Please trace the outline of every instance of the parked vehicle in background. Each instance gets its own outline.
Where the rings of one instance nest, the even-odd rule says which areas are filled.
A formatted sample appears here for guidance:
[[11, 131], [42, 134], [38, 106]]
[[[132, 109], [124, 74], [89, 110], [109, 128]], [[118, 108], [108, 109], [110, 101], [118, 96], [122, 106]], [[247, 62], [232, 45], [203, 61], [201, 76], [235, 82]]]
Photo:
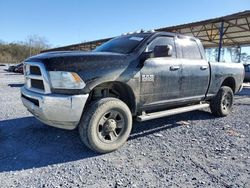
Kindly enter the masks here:
[[244, 82], [250, 82], [250, 64], [244, 64], [245, 71], [245, 75]]
[[128, 138], [131, 132], [133, 116], [139, 121], [144, 121], [199, 109], [210, 107], [212, 113], [218, 116], [226, 116], [231, 112], [235, 93], [239, 92], [242, 88], [244, 69], [242, 64], [210, 62], [206, 60], [203, 46], [198, 39], [173, 33], [161, 32], [143, 32], [120, 36], [105, 43], [92, 52], [55, 52], [40, 54], [26, 60], [24, 65], [26, 84], [21, 90], [21, 96], [24, 106], [36, 117], [46, 124], [65, 129], [73, 129], [78, 127], [81, 140], [90, 148], [101, 153], [110, 152], [122, 146]]
[[19, 73], [23, 74], [23, 63], [23, 62], [16, 65], [9, 66], [8, 70], [6, 71]]
[[19, 73], [23, 74], [23, 63], [19, 63], [21, 64], [16, 65], [14, 68], [13, 72]]
[[13, 72], [15, 67], [15, 65], [13, 65], [9, 66], [10, 67], [6, 70], [9, 72]]

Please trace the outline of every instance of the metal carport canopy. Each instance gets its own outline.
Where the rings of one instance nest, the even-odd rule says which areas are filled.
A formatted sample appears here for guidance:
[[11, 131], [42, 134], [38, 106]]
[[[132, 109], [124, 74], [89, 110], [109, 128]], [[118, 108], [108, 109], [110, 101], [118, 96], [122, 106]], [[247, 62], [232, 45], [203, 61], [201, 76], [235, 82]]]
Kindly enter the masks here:
[[[175, 32], [183, 34], [196, 37], [200, 39], [203, 44], [205, 48], [210, 48], [219, 47], [219, 50], [223, 46], [237, 46], [250, 45], [250, 10], [241, 12], [221, 17], [211, 19], [207, 20], [180, 25], [161, 28], [154, 30], [159, 31]], [[88, 42], [76, 44], [71, 45], [52, 49], [45, 51], [66, 50], [91, 50], [103, 43], [111, 39], [112, 38], [107, 38], [109, 39], [104, 39]]]
[[156, 29], [158, 31], [163, 31], [174, 32], [196, 37], [200, 39], [206, 49], [207, 48], [218, 47], [220, 44], [220, 38], [222, 46], [235, 46], [250, 45], [250, 10], [246, 10], [248, 11], [241, 12], [234, 14], [217, 18], [196, 22], [180, 25]]

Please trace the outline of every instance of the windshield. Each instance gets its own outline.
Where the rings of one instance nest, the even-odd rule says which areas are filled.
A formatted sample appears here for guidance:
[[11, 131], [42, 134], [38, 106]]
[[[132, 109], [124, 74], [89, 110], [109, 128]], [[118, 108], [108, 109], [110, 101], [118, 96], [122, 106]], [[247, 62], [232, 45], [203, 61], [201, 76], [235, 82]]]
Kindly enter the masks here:
[[128, 54], [132, 52], [143, 40], [149, 36], [149, 34], [145, 34], [137, 34], [124, 36], [118, 37], [107, 42], [96, 48], [94, 51], [99, 52], [111, 52], [124, 54]]

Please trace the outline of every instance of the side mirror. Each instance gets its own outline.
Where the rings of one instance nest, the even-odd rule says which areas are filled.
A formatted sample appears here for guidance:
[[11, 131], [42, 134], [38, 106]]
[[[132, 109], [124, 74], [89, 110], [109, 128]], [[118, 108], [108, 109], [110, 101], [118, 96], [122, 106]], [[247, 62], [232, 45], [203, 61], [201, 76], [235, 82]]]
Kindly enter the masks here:
[[152, 51], [148, 52], [143, 52], [141, 56], [141, 61], [143, 62], [148, 59], [153, 57], [154, 56]]
[[158, 46], [155, 46], [154, 51], [154, 57], [171, 57], [172, 55], [172, 46], [170, 45], [162, 45]]

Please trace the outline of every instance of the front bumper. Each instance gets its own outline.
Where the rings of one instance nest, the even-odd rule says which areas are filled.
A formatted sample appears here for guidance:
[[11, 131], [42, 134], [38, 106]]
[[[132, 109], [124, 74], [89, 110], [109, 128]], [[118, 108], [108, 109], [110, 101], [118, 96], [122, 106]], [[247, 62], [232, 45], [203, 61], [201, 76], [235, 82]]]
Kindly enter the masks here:
[[25, 87], [21, 87], [21, 93], [22, 97], [21, 98], [24, 105], [35, 117], [44, 123], [58, 128], [67, 129], [71, 130], [76, 128], [79, 122], [85, 105], [89, 95], [88, 94], [80, 95], [73, 95], [67, 96], [69, 95], [49, 94], [42, 94], [27, 90]]

